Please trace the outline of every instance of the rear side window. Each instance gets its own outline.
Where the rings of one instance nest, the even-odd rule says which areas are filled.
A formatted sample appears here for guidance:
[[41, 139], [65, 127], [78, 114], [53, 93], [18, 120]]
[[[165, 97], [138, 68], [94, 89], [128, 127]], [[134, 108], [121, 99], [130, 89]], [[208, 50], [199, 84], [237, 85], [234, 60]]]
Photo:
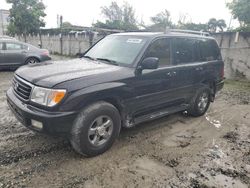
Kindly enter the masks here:
[[13, 43], [6, 43], [6, 50], [21, 50], [22, 49], [22, 45], [21, 44]]
[[206, 39], [202, 40], [201, 39], [199, 43], [201, 56], [201, 61], [208, 61], [221, 60], [221, 57], [220, 50], [217, 44], [214, 40]]
[[28, 50], [30, 48], [26, 45], [22, 45], [22, 49]]
[[3, 50], [3, 43], [0, 43], [0, 50]]
[[182, 38], [175, 38], [177, 39], [173, 39], [173, 48], [174, 64], [184, 64], [188, 63], [197, 62], [199, 61], [199, 51], [198, 40], [194, 39]]
[[170, 39], [164, 38], [160, 38], [162, 39], [158, 39], [152, 43], [149, 47], [146, 52], [145, 58], [150, 57], [155, 57], [159, 58], [159, 66], [162, 67], [168, 66], [171, 65], [170, 56]]

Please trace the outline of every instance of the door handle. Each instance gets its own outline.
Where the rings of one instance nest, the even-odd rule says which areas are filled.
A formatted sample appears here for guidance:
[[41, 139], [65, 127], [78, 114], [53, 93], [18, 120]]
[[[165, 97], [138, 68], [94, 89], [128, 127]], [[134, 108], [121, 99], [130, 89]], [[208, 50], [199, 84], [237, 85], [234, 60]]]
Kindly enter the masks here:
[[177, 76], [175, 75], [178, 74], [174, 71], [170, 72], [168, 72], [165, 74], [169, 77]]
[[170, 77], [172, 76], [171, 72], [166, 73], [167, 76]]
[[26, 54], [27, 52], [28, 51], [23, 51], [20, 53]]
[[200, 71], [203, 70], [203, 67], [199, 67], [195, 68], [196, 71]]

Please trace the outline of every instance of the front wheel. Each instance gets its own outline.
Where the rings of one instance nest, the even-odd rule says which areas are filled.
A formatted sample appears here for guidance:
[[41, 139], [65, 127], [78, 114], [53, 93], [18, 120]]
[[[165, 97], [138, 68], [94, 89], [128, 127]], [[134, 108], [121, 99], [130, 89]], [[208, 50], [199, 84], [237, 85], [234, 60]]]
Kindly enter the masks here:
[[199, 89], [196, 94], [193, 98], [190, 104], [190, 106], [188, 110], [187, 109], [188, 114], [189, 114], [195, 117], [201, 116], [205, 114], [208, 109], [210, 105], [211, 99], [211, 91], [209, 87], [204, 87], [200, 89]]
[[70, 140], [71, 144], [75, 151], [83, 155], [91, 157], [98, 155], [108, 150], [112, 145], [119, 134], [121, 126], [121, 121], [119, 112], [112, 104], [105, 102], [101, 101], [91, 105], [87, 107], [79, 114], [74, 123], [71, 133]]

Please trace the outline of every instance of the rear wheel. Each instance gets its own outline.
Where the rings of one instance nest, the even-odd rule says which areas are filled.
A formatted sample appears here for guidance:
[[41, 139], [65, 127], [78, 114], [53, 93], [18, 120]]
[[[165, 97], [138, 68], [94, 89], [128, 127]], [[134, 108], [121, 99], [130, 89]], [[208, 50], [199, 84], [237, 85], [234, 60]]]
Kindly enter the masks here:
[[118, 111], [112, 104], [102, 101], [91, 105], [85, 108], [78, 116], [75, 121], [71, 132], [70, 141], [72, 146], [77, 152], [81, 154], [89, 157], [98, 155], [108, 150], [112, 145], [119, 134], [121, 126], [121, 122], [120, 115]]
[[28, 58], [25, 63], [26, 64], [35, 64], [39, 62], [40, 61], [36, 58], [33, 57], [29, 58]]
[[196, 117], [204, 115], [208, 109], [210, 105], [211, 99], [211, 89], [208, 87], [204, 87], [200, 89], [199, 89], [194, 97], [191, 102], [189, 109], [187, 110], [188, 114], [189, 114]]

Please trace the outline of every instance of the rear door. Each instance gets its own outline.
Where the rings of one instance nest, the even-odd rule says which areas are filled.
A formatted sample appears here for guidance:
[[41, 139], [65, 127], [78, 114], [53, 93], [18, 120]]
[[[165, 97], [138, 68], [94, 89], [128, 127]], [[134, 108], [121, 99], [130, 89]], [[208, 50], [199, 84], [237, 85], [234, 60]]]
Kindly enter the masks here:
[[7, 41], [5, 44], [5, 54], [4, 59], [7, 64], [12, 65], [19, 65], [24, 64], [26, 57], [26, 50], [23, 49], [23, 45], [20, 43], [11, 41]]
[[202, 71], [203, 67], [201, 60], [200, 62], [199, 41], [195, 38], [174, 38], [173, 41], [173, 60], [177, 75], [176, 74], [175, 82], [173, 82], [173, 86], [172, 86], [175, 90], [176, 95], [179, 99], [180, 100], [186, 102], [184, 103], [188, 103], [190, 99], [193, 95], [195, 92], [195, 86], [199, 83], [201, 78], [200, 71]]

